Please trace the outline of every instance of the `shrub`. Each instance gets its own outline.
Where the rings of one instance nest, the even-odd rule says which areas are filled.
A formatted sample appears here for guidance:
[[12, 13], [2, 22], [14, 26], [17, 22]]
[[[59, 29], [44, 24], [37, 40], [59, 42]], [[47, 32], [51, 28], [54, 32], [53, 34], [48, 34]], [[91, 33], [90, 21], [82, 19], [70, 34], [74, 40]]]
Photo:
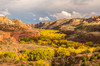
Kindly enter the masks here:
[[37, 44], [33, 41], [35, 40], [30, 40], [31, 43], [35, 45]]
[[19, 59], [16, 53], [14, 52], [5, 52], [4, 55], [5, 58], [8, 58]]
[[29, 58], [28, 55], [30, 51], [31, 50], [25, 49], [19, 53], [19, 59], [21, 60], [28, 61]]
[[29, 58], [27, 54], [21, 54], [20, 52], [19, 57], [19, 59], [22, 60], [27, 61]]
[[2, 52], [0, 50], [0, 59], [4, 57]]
[[60, 46], [65, 48], [66, 46], [67, 45], [62, 45]]
[[57, 47], [57, 45], [53, 43], [52, 42], [51, 47]]
[[32, 60], [34, 61], [35, 60], [45, 59], [49, 60], [50, 59], [51, 60], [54, 55], [54, 50], [50, 48], [45, 48], [47, 49], [41, 48], [37, 48], [37, 49], [32, 50], [34, 51], [30, 51], [29, 55], [28, 53], [29, 59], [29, 60], [33, 61]]
[[60, 47], [56, 49], [55, 48], [55, 52], [57, 56], [61, 56], [65, 57], [66, 56], [70, 56], [70, 52], [65, 48]]
[[91, 53], [92, 53], [97, 49], [93, 47], [94, 48], [90, 48], [87, 50]]
[[43, 60], [38, 60], [37, 62], [36, 60], [35, 66], [48, 66], [50, 65]]
[[25, 41], [21, 40], [20, 42], [21, 44], [25, 44]]

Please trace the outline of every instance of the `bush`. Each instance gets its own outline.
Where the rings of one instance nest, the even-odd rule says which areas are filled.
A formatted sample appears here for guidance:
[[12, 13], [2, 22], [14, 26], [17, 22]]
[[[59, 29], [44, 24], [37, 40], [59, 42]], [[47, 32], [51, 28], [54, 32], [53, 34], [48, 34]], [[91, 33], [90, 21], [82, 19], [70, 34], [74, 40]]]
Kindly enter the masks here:
[[33, 41], [35, 40], [30, 40], [31, 43], [35, 45], [37, 44]]
[[43, 59], [49, 60], [50, 59], [51, 60], [54, 55], [54, 50], [50, 48], [45, 49], [43, 48], [36, 48], [38, 49], [34, 49], [34, 50], [29, 52], [28, 57], [29, 55], [29, 60], [33, 61]]
[[21, 40], [20, 42], [21, 44], [25, 44], [25, 41]]
[[21, 60], [28, 61], [29, 58], [28, 55], [30, 51], [31, 50], [25, 49], [23, 50], [19, 53], [19, 59]]
[[92, 53], [97, 49], [93, 47], [94, 48], [90, 48], [87, 50], [91, 53]]
[[65, 48], [60, 47], [56, 49], [55, 52], [56, 57], [57, 56], [61, 56], [65, 57], [66, 56], [70, 56], [70, 52]]
[[57, 45], [53, 43], [52, 42], [51, 47], [57, 47]]
[[16, 53], [14, 52], [5, 52], [4, 55], [5, 58], [8, 58], [19, 59]]
[[0, 50], [0, 59], [4, 57], [2, 52]]
[[43, 60], [38, 60], [35, 64], [35, 66], [48, 66], [50, 65]]

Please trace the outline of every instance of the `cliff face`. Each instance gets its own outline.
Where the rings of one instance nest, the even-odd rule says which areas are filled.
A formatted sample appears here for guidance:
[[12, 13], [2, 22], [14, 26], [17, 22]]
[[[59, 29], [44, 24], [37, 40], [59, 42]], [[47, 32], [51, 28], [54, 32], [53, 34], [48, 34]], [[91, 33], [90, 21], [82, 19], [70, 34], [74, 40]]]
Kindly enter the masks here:
[[0, 41], [2, 41], [6, 39], [13, 40], [11, 41], [16, 41], [22, 38], [29, 37], [35, 37], [40, 35], [38, 31], [34, 30], [32, 27], [28, 26], [21, 21], [17, 19], [9, 19], [6, 17], [0, 17], [0, 31], [1, 29], [0, 34]]

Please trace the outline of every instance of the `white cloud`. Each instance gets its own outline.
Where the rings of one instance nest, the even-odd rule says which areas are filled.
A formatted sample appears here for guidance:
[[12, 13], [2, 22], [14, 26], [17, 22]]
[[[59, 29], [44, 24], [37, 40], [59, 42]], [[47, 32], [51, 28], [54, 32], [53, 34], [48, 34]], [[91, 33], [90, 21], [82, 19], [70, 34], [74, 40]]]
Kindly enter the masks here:
[[91, 12], [91, 15], [96, 15], [96, 13], [95, 12]]
[[[10, 12], [5, 12], [1, 13], [1, 11], [0, 11], [0, 15], [3, 16], [7, 15], [8, 13], [8, 15], [11, 14], [9, 13], [14, 14], [8, 17], [11, 18], [15, 18], [13, 17], [18, 18], [19, 18], [23, 20], [25, 22], [30, 22], [28, 21], [32, 20], [34, 21], [33, 17], [37, 19], [36, 21], [38, 22], [38, 18], [41, 16], [49, 16], [47, 15], [52, 14], [52, 17], [55, 17], [56, 19], [67, 18], [75, 18], [73, 17], [77, 18], [80, 17], [78, 18], [85, 16], [87, 17], [91, 15], [92, 14], [92, 15], [96, 13], [91, 13], [91, 12], [95, 12], [99, 14], [98, 15], [100, 14], [100, 6], [99, 8], [100, 4], [100, 0], [0, 0], [0, 10], [2, 9], [6, 9], [5, 8], [9, 9]], [[42, 17], [39, 19], [41, 20], [44, 18]], [[27, 13], [30, 13], [31, 11], [31, 15]], [[28, 18], [26, 20], [26, 17], [30, 17]]]
[[34, 14], [32, 14], [32, 16], [37, 16]]
[[9, 14], [8, 9], [5, 9], [0, 11], [0, 16], [5, 16], [10, 15], [10, 12]]
[[57, 13], [49, 16], [55, 17], [57, 19], [68, 18], [68, 19], [71, 18], [71, 14], [65, 11], [60, 12], [62, 13]]
[[97, 14], [94, 12], [89, 13], [91, 14], [82, 14], [78, 12], [74, 11], [71, 13], [70, 13], [66, 11], [61, 11], [61, 13], [57, 13], [49, 16], [56, 18], [57, 19], [68, 18], [66, 19], [77, 18], [82, 18], [87, 16], [91, 16]]
[[40, 17], [39, 20], [42, 21], [50, 21], [51, 19], [50, 18], [46, 16], [47, 17]]
[[82, 14], [78, 12], [73, 11], [71, 17], [74, 18], [81, 18], [85, 16], [85, 14]]
[[32, 19], [35, 20], [36, 20], [36, 18]]

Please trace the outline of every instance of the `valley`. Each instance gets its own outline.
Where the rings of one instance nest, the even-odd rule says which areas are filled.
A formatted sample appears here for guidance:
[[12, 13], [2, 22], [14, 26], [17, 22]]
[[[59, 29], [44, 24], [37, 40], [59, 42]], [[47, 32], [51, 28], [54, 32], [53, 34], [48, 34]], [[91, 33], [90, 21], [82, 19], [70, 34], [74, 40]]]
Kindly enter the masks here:
[[48, 22], [41, 22], [37, 24], [26, 24], [21, 21], [17, 19], [9, 19], [5, 16], [6, 17], [0, 17], [0, 66], [99, 66], [100, 64], [100, 16], [94, 16], [87, 18], [78, 18], [68, 19], [64, 19]]

